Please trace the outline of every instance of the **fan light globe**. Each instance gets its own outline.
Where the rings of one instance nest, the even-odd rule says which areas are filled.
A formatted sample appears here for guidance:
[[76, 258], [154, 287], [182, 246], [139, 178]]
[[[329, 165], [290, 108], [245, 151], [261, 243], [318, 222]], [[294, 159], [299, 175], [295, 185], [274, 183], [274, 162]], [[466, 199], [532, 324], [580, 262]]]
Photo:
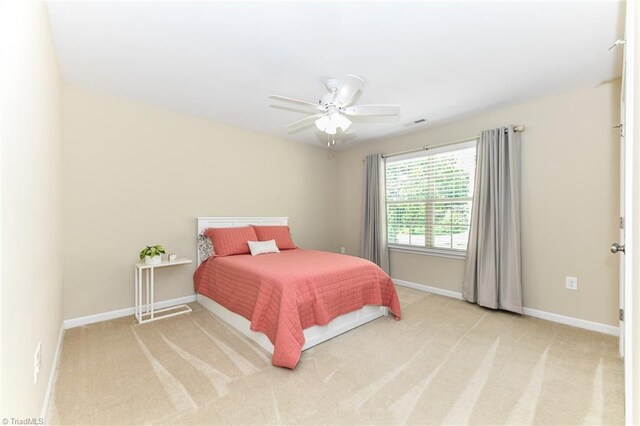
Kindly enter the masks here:
[[343, 115], [339, 114], [337, 114], [338, 117], [337, 122], [338, 120], [338, 125], [343, 132], [347, 130], [350, 126], [352, 123], [348, 118]]
[[337, 128], [335, 127], [330, 123], [325, 129], [324, 131], [328, 134], [331, 135], [335, 135], [337, 132]]
[[326, 116], [324, 116], [316, 120], [315, 124], [317, 128], [321, 131], [325, 131], [330, 122], [330, 118]]

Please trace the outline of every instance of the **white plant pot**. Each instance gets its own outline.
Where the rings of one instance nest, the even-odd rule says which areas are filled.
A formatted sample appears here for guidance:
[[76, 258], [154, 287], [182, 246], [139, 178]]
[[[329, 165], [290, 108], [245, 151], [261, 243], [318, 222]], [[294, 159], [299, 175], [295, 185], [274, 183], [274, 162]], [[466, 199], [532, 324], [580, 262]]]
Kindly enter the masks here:
[[161, 262], [161, 255], [157, 255], [152, 257], [146, 255], [144, 260], [146, 265], [153, 265], [160, 264]]

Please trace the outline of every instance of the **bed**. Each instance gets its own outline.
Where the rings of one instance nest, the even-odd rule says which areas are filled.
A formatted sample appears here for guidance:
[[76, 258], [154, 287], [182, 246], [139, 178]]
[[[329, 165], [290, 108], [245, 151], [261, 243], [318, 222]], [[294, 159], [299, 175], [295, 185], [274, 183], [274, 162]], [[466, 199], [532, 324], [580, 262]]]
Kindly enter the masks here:
[[[275, 253], [256, 256], [248, 254], [209, 258], [201, 262], [200, 256], [194, 279], [198, 302], [272, 354], [272, 365], [294, 369], [297, 364], [302, 351], [347, 331], [385, 315], [390, 311], [397, 320], [400, 316], [400, 306], [391, 278], [377, 266], [366, 260], [346, 255], [296, 248]], [[201, 217], [197, 221], [198, 237], [209, 228], [234, 228], [252, 225], [288, 225], [288, 219], [284, 217], [221, 218]]]

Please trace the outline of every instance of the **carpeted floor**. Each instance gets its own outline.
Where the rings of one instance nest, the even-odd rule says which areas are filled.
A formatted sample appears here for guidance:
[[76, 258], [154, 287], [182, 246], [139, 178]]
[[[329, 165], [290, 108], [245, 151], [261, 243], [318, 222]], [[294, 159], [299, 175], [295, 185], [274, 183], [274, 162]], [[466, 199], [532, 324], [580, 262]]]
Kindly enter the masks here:
[[398, 287], [403, 310], [401, 322], [384, 317], [304, 352], [297, 368], [293, 371], [271, 366], [266, 353], [195, 303], [193, 313], [138, 326], [131, 316], [66, 331], [48, 420], [50, 424], [498, 424], [623, 424], [623, 365], [617, 354], [617, 338], [532, 318], [487, 310], [465, 302]]

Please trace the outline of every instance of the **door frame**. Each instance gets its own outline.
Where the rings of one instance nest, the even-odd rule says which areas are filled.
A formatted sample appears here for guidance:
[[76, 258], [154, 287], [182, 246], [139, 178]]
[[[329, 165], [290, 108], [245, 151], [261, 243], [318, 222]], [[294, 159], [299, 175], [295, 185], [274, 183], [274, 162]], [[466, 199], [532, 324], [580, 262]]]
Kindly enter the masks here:
[[637, 363], [634, 345], [635, 343], [634, 332], [638, 322], [633, 308], [635, 295], [633, 291], [633, 283], [640, 284], [639, 271], [633, 269], [635, 241], [640, 244], [640, 234], [635, 229], [635, 220], [639, 213], [636, 205], [639, 200], [634, 200], [634, 195], [638, 194], [637, 188], [638, 184], [634, 178], [640, 170], [636, 170], [635, 158], [640, 152], [635, 150], [636, 126], [640, 125], [637, 121], [636, 112], [637, 107], [635, 90], [638, 68], [636, 62], [637, 58], [635, 52], [637, 45], [636, 26], [638, 18], [637, 1], [630, 0], [626, 1], [625, 27], [625, 64], [624, 87], [625, 109], [623, 118], [624, 130], [624, 179], [626, 183], [624, 190], [625, 243], [623, 287], [624, 295], [624, 323], [624, 359], [625, 424], [633, 424], [637, 420], [635, 410], [636, 398], [634, 394], [638, 373]]

